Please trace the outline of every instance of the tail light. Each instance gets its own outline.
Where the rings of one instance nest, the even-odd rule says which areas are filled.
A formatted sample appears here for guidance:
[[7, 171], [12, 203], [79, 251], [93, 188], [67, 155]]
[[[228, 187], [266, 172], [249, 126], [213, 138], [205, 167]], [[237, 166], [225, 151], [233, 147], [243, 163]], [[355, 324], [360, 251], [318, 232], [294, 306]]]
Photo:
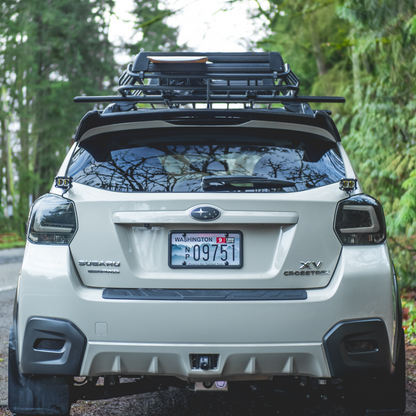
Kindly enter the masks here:
[[77, 228], [77, 221], [74, 204], [73, 202], [58, 196], [50, 194], [38, 199], [32, 207], [29, 219], [28, 239], [32, 242], [37, 244], [66, 245], [70, 243], [76, 232]]
[[367, 195], [356, 195], [342, 201], [338, 204], [335, 221], [335, 232], [343, 245], [370, 245], [383, 243], [386, 239], [386, 225], [383, 210], [381, 204], [373, 198]]

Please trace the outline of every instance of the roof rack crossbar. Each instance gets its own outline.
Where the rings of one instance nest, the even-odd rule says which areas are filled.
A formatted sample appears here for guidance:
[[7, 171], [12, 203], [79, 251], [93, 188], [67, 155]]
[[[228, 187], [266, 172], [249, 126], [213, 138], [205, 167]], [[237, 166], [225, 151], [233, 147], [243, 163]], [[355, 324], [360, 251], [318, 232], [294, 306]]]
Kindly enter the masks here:
[[[252, 101], [256, 103], [286, 103], [284, 102], [303, 103], [315, 102], [318, 103], [345, 103], [345, 97], [328, 96], [295, 96], [291, 95], [287, 96], [265, 96], [257, 95], [255, 99], [242, 95], [237, 95], [233, 96], [227, 95], [210, 95], [210, 103], [248, 103]], [[74, 102], [81, 103], [107, 102], [132, 103], [163, 104], [167, 97], [150, 95], [142, 96], [127, 96], [79, 96], [74, 98]], [[169, 101], [173, 103], [188, 104], [197, 103], [206, 103], [206, 95], [201, 95], [191, 96], [193, 97], [183, 96], [169, 96]]]

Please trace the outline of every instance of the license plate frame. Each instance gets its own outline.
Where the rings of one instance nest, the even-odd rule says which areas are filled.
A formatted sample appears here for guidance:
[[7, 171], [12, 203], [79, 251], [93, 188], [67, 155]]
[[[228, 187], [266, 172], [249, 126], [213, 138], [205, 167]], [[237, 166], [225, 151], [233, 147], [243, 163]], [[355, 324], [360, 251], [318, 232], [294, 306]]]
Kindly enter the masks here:
[[[205, 231], [174, 230], [169, 233], [168, 263], [170, 268], [175, 269], [238, 269], [243, 267], [243, 234], [239, 231]], [[195, 247], [199, 245], [199, 259], [195, 260]], [[208, 246], [208, 253], [201, 248], [204, 244]], [[218, 242], [217, 238], [226, 238], [224, 243]], [[177, 241], [177, 238], [181, 238], [186, 240]], [[185, 247], [189, 247], [189, 251], [185, 251]], [[196, 239], [193, 241], [187, 241], [191, 238]], [[187, 259], [185, 254], [190, 254]], [[231, 258], [234, 253], [234, 260]], [[216, 250], [214, 246], [218, 246]], [[204, 259], [208, 256], [208, 260]], [[216, 260], [216, 264], [212, 263]]]

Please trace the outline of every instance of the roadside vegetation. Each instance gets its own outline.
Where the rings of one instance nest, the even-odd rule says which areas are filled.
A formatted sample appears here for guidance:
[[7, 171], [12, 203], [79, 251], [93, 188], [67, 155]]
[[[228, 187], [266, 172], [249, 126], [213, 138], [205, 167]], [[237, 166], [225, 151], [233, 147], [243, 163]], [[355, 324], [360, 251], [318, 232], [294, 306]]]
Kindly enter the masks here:
[[412, 345], [416, 345], [416, 314], [415, 293], [409, 292], [411, 293], [403, 293], [402, 296], [403, 323], [403, 329], [404, 327], [407, 342]]
[[17, 224], [15, 220], [3, 217], [4, 218], [0, 218], [0, 250], [21, 247], [25, 247], [25, 240], [21, 233], [15, 231], [20, 228], [20, 224]]
[[24, 247], [25, 245], [25, 240], [22, 239], [17, 233], [13, 232], [14, 233], [9, 233], [1, 234], [0, 237], [0, 250], [20, 247]]

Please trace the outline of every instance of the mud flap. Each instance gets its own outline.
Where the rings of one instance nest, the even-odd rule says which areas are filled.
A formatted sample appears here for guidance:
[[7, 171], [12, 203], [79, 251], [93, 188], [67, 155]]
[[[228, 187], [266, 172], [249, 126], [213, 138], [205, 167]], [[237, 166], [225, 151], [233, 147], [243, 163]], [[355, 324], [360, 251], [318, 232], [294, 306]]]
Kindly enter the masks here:
[[372, 415], [379, 416], [400, 416], [404, 414], [406, 405], [405, 361], [405, 346], [404, 331], [400, 327], [399, 340], [398, 357], [394, 374], [390, 376], [378, 379], [362, 379], [354, 382], [350, 403], [346, 410], [348, 415], [353, 416], [368, 416]]
[[64, 377], [46, 376], [27, 376], [20, 373], [17, 363], [16, 346], [13, 326], [10, 330], [9, 343], [8, 387], [8, 407], [11, 412], [24, 415], [64, 415], [69, 413], [70, 407], [70, 389], [68, 383]]

